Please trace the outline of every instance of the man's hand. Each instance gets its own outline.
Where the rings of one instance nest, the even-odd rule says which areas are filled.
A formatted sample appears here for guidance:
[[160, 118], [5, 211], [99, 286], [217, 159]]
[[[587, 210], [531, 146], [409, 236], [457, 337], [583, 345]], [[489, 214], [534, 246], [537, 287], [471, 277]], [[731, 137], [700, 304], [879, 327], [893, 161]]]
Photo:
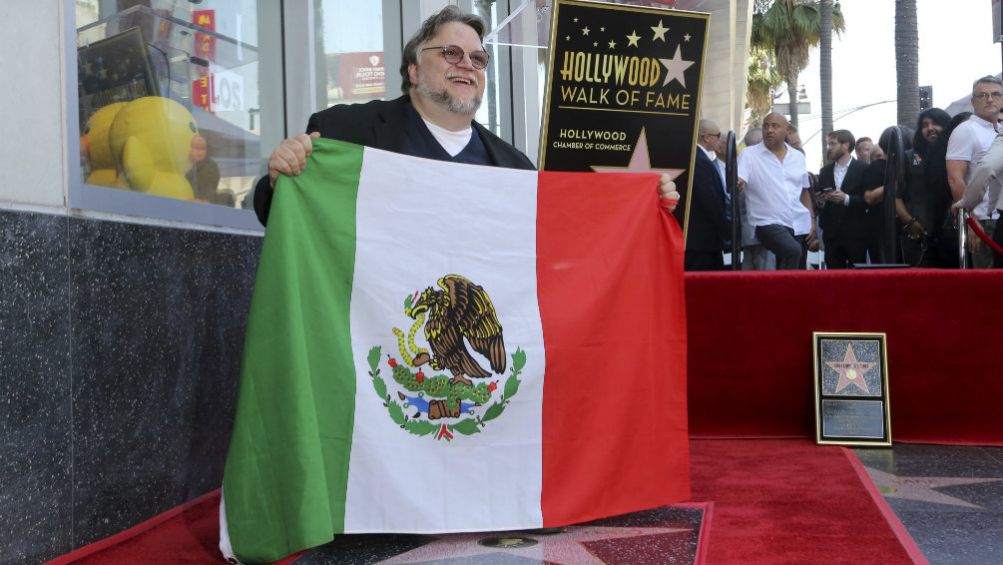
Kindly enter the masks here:
[[812, 218], [811, 228], [805, 239], [808, 250], [813, 252], [818, 251], [820, 247], [820, 243], [817, 237], [817, 230], [815, 218]]
[[823, 194], [823, 198], [827, 201], [836, 203], [843, 204], [845, 200], [845, 193], [838, 189]]
[[917, 221], [912, 221], [912, 223], [909, 223], [905, 229], [905, 233], [908, 238], [912, 240], [919, 240], [923, 238], [926, 234], [926, 233], [922, 225]]
[[663, 206], [672, 213], [678, 204], [681, 195], [676, 190], [676, 185], [667, 174], [662, 174], [659, 182], [658, 191]]
[[274, 187], [278, 175], [283, 174], [289, 176], [298, 176], [306, 166], [306, 157], [312, 153], [312, 139], [320, 136], [320, 132], [314, 132], [310, 134], [300, 134], [294, 137], [283, 140], [271, 154], [268, 164], [268, 170], [270, 185]]

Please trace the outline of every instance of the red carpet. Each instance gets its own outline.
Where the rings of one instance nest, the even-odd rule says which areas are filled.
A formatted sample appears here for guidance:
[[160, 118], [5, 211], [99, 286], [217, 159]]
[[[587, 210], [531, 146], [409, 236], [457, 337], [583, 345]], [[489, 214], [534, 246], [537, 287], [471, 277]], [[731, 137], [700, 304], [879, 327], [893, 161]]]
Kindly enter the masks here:
[[852, 452], [839, 447], [817, 446], [809, 440], [692, 440], [691, 449], [693, 501], [714, 501], [714, 516], [708, 539], [708, 565], [908, 565], [928, 563], [870, 481], [861, 481], [863, 468]]
[[[218, 510], [220, 491], [216, 490], [144, 522], [130, 529], [80, 549], [49, 562], [45, 565], [217, 565], [226, 563], [218, 550], [219, 532]], [[274, 565], [287, 565], [300, 555], [296, 554], [278, 562]]]
[[921, 269], [740, 273], [686, 273], [688, 339], [690, 436], [698, 437], [814, 437], [812, 332], [885, 332], [887, 336], [892, 440], [937, 443], [1003, 445], [1003, 380], [999, 352], [1003, 337], [998, 315], [1003, 311], [1003, 270], [959, 271]]
[[[693, 501], [713, 504], [713, 512], [706, 512], [701, 534], [700, 562], [715, 565], [908, 565], [928, 563], [876, 490], [853, 453], [840, 447], [816, 446], [810, 440], [701, 440], [691, 440], [692, 483]], [[215, 565], [223, 562], [217, 549], [219, 491], [215, 491], [119, 534], [52, 561], [48, 565]], [[296, 556], [278, 562], [284, 565], [292, 562]]]

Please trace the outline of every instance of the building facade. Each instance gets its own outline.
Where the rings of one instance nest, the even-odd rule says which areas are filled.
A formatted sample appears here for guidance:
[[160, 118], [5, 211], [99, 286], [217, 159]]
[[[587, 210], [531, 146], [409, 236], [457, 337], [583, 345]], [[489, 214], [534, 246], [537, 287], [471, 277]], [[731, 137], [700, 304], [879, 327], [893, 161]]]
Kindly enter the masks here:
[[[546, 70], [550, 0], [283, 0], [45, 0], [0, 5], [0, 66], [9, 87], [0, 90], [5, 137], [0, 144], [0, 374], [0, 436], [5, 464], [0, 470], [0, 563], [38, 563], [98, 540], [218, 487], [230, 432], [245, 325], [263, 231], [250, 208], [252, 183], [264, 172], [268, 154], [280, 140], [303, 130], [309, 114], [330, 105], [399, 96], [400, 49], [425, 17], [451, 2], [483, 16], [492, 31], [485, 42], [492, 55], [485, 101], [476, 119], [535, 159]], [[639, 3], [712, 12], [702, 113], [728, 129], [740, 130], [751, 6], [749, 0], [653, 0]], [[180, 143], [183, 150], [173, 161], [163, 156]], [[141, 105], [132, 102], [150, 97], [172, 101]]]

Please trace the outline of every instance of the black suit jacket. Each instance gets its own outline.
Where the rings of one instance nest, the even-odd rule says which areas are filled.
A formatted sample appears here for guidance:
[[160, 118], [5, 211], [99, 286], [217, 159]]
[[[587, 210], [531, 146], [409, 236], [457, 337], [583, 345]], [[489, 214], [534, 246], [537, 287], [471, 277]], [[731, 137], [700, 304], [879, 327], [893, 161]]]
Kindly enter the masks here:
[[[406, 95], [390, 101], [375, 100], [364, 104], [338, 105], [313, 114], [308, 121], [307, 133], [319, 132], [321, 136], [394, 152], [401, 153], [405, 129], [408, 125], [407, 108], [410, 103], [410, 98]], [[536, 169], [531, 161], [521, 152], [474, 121], [471, 125], [481, 139], [493, 166], [522, 169]], [[273, 192], [267, 175], [257, 182], [254, 195], [254, 207], [260, 222], [266, 226]]]
[[716, 166], [701, 149], [697, 149], [693, 180], [689, 223], [686, 240], [686, 250], [691, 251], [721, 251], [730, 229], [725, 220], [725, 203], [723, 182]]
[[[864, 174], [868, 166], [854, 158], [850, 163], [840, 189], [850, 197], [849, 207], [840, 203], [828, 202], [818, 211], [819, 223], [823, 231], [823, 240], [828, 243], [846, 239], [866, 239], [873, 236], [873, 227], [869, 209], [863, 197], [865, 191]], [[835, 187], [834, 170], [834, 163], [830, 163], [821, 169], [818, 179], [818, 187]]]

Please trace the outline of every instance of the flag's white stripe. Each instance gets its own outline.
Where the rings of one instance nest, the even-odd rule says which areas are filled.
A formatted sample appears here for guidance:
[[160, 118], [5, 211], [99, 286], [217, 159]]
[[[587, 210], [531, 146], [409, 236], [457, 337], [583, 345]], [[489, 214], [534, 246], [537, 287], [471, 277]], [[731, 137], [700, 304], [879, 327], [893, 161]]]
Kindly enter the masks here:
[[[536, 285], [536, 172], [443, 163], [367, 149], [362, 169], [358, 204], [357, 251], [351, 321], [357, 372], [356, 412], [346, 507], [345, 532], [452, 532], [533, 527], [542, 525], [540, 498], [542, 479], [541, 436], [544, 354]], [[521, 387], [502, 415], [473, 436], [457, 435], [451, 442], [410, 435], [392, 422], [369, 380], [366, 356], [371, 346], [382, 345], [381, 373], [394, 400], [398, 389], [385, 362], [387, 352], [399, 359], [392, 326], [407, 331], [413, 321], [403, 314], [404, 297], [433, 285], [445, 274], [463, 275], [486, 289], [499, 315], [509, 355], [519, 346], [528, 354]], [[510, 369], [499, 380], [492, 402], [500, 396]], [[422, 332], [417, 342], [425, 344]]]

